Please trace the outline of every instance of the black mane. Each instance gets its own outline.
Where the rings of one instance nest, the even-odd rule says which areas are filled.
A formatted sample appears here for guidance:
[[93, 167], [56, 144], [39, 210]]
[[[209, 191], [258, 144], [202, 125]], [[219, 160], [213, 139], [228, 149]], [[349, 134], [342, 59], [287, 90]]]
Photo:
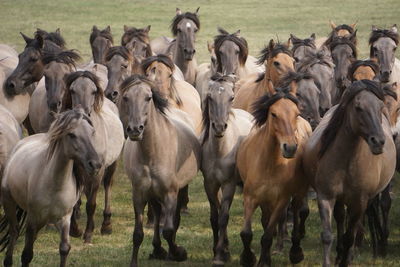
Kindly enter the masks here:
[[[220, 34], [214, 37], [214, 45], [218, 64], [218, 68], [221, 68], [221, 61], [220, 56], [218, 52], [222, 44], [226, 41], [230, 41], [234, 43], [238, 46], [240, 50], [239, 59], [240, 64], [243, 66], [245, 65], [248, 55], [248, 45], [247, 40], [235, 34], [230, 34], [222, 28], [218, 28], [218, 30]], [[218, 70], [221, 71], [221, 69]]]
[[161, 54], [153, 56], [151, 56], [147, 58], [142, 61], [141, 66], [143, 73], [145, 73], [148, 68], [151, 64], [155, 62], [159, 62], [163, 64], [168, 67], [171, 71], [174, 71], [175, 67], [175, 66], [171, 58], [165, 55]]
[[372, 31], [369, 39], [370, 51], [370, 58], [372, 58], [374, 57], [373, 44], [375, 42], [379, 39], [383, 37], [386, 37], [392, 39], [395, 43], [397, 46], [399, 42], [399, 34], [394, 32], [390, 30], [384, 29], [378, 29]]
[[342, 37], [338, 36], [332, 39], [332, 41], [329, 46], [330, 51], [333, 51], [336, 46], [341, 45], [348, 45], [352, 50], [352, 51], [354, 58], [357, 58], [357, 50], [356, 46], [353, 41], [346, 37]]
[[[341, 24], [343, 25], [339, 25], [333, 30], [332, 30], [327, 39], [324, 43], [325, 46], [330, 47], [331, 44], [336, 35], [337, 32], [341, 30], [346, 30], [351, 34], [353, 34], [355, 31], [352, 27], [346, 24]], [[353, 42], [356, 47], [357, 44], [357, 38], [354, 38]]]
[[126, 46], [133, 38], [137, 38], [138, 39], [142, 42], [148, 44], [149, 44], [149, 39], [148, 32], [144, 29], [146, 28], [141, 29], [133, 27], [131, 27], [127, 30], [126, 30], [122, 36], [121, 40], [121, 44], [122, 46]]
[[348, 79], [352, 81], [352, 82], [355, 81], [353, 76], [355, 71], [361, 66], [367, 66], [371, 68], [374, 72], [376, 74], [380, 73], [379, 72], [379, 66], [375, 61], [369, 60], [355, 60], [350, 66], [348, 72]]
[[139, 83], [144, 83], [151, 87], [152, 95], [152, 99], [154, 104], [156, 108], [161, 114], [165, 115], [165, 113], [169, 106], [168, 101], [163, 95], [153, 82], [146, 77], [142, 75], [138, 74], [134, 74], [123, 81], [120, 87], [121, 93], [123, 94], [132, 86]]
[[64, 39], [58, 31], [49, 33], [41, 29], [37, 29], [36, 33], [35, 31], [35, 36], [38, 35], [42, 36], [43, 39], [51, 42], [55, 44], [59, 47], [61, 48], [65, 48], [66, 44], [65, 40]]
[[265, 64], [264, 63], [267, 59], [272, 58], [276, 56], [280, 53], [284, 53], [290, 56], [292, 56], [292, 52], [290, 51], [286, 45], [280, 43], [276, 43], [278, 44], [275, 44], [271, 52], [268, 45], [262, 49], [258, 58], [257, 64], [261, 65]]
[[260, 127], [264, 125], [267, 121], [269, 108], [275, 103], [279, 100], [283, 98], [291, 100], [291, 101], [297, 105], [298, 104], [298, 100], [297, 99], [294, 95], [290, 93], [290, 88], [286, 87], [284, 88], [276, 88], [277, 92], [273, 95], [266, 94], [254, 102], [252, 106], [253, 111], [252, 114], [254, 117], [254, 122], [256, 126]]
[[94, 40], [98, 37], [102, 37], [108, 40], [113, 44], [113, 37], [111, 33], [107, 28], [102, 30], [98, 30], [97, 28], [95, 29], [93, 29], [91, 34], [90, 37], [90, 44], [93, 44]]
[[295, 36], [291, 36], [291, 38], [290, 38], [293, 45], [292, 49], [291, 50], [293, 54], [297, 48], [298, 49], [301, 46], [306, 46], [310, 47], [314, 49], [316, 49], [315, 40], [315, 34], [313, 34], [314, 38], [312, 38], [310, 37], [305, 39], [293, 38]]
[[390, 94], [384, 90], [379, 82], [367, 80], [360, 80], [362, 81], [357, 81], [351, 84], [351, 86], [346, 89], [342, 97], [327, 126], [324, 130], [321, 137], [321, 147], [319, 153], [319, 157], [322, 157], [328, 149], [330, 145], [335, 139], [338, 133], [338, 132], [345, 120], [346, 113], [347, 107], [349, 104], [357, 94], [364, 90], [368, 91], [372, 93], [381, 100], [383, 101], [386, 94]]
[[173, 19], [170, 26], [173, 36], [176, 36], [178, 32], [178, 25], [181, 20], [186, 18], [192, 20], [195, 24], [198, 29], [200, 29], [200, 21], [198, 16], [197, 13], [186, 12], [179, 15], [176, 15]]
[[129, 60], [131, 59], [130, 53], [128, 49], [126, 47], [122, 46], [115, 46], [108, 49], [105, 60], [108, 61], [110, 60], [116, 55], [122, 56], [124, 59]]
[[329, 53], [323, 49], [321, 50], [315, 51], [307, 53], [305, 57], [299, 64], [296, 68], [300, 71], [306, 71], [311, 67], [316, 64], [320, 64], [328, 66], [328, 67], [333, 69], [334, 65], [331, 57]]
[[42, 60], [44, 64], [48, 64], [53, 61], [70, 65], [75, 67], [76, 65], [76, 61], [82, 60], [79, 54], [74, 50], [64, 50], [66, 51], [50, 52], [45, 51]]

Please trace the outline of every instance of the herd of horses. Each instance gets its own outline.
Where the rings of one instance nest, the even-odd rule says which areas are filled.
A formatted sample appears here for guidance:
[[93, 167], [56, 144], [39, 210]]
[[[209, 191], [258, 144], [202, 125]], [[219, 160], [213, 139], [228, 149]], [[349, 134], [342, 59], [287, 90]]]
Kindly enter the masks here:
[[[213, 234], [213, 266], [223, 266], [230, 258], [227, 228], [230, 208], [237, 186], [243, 186], [244, 225], [240, 235], [244, 246], [239, 260], [242, 266], [271, 266], [271, 243], [276, 235], [278, 249], [282, 247], [288, 219], [293, 221], [292, 242], [289, 258], [294, 265], [304, 259], [301, 242], [306, 233], [305, 223], [309, 212], [307, 199], [310, 192], [315, 191], [322, 225], [323, 266], [331, 266], [330, 252], [333, 242], [332, 215], [337, 224], [336, 263], [347, 267], [352, 261], [352, 248], [362, 242], [364, 215], [368, 220], [374, 256], [385, 256], [389, 234], [388, 219], [391, 204], [390, 185], [400, 153], [399, 89], [400, 81], [400, 61], [394, 56], [400, 38], [395, 24], [387, 30], [373, 26], [369, 40], [370, 59], [357, 60], [357, 30], [355, 24], [338, 26], [331, 22], [332, 32], [327, 38], [316, 39], [315, 33], [305, 40], [292, 35], [286, 44], [270, 40], [258, 58], [250, 56], [247, 42], [239, 31], [230, 33], [220, 27], [212, 43], [207, 44], [211, 62], [197, 65], [195, 44], [196, 34], [200, 30], [199, 9], [192, 13], [177, 9], [170, 27], [174, 38], [160, 37], [149, 41], [150, 26], [139, 28], [125, 26], [120, 46], [115, 45], [109, 26], [102, 30], [94, 26], [89, 37], [93, 58], [90, 63], [78, 65], [81, 56], [74, 50], [69, 50], [59, 30], [48, 32], [38, 29], [32, 38], [20, 33], [27, 44], [19, 55], [11, 46], [0, 45], [0, 142], [1, 207], [5, 211], [0, 220], [0, 244], [5, 253], [4, 266], [12, 266], [14, 248], [19, 235], [25, 230], [25, 245], [21, 258], [22, 266], [28, 266], [33, 258], [33, 245], [40, 229], [47, 224], [54, 224], [61, 233], [60, 248], [61, 266], [65, 266], [70, 247], [69, 237], [83, 237], [85, 243], [91, 243], [97, 192], [102, 183], [106, 192], [101, 234], [112, 234], [110, 198], [112, 181], [120, 154], [131, 183], [135, 222], [131, 266], [138, 266], [138, 252], [143, 239], [144, 211], [147, 204], [154, 229], [152, 259], [183, 261], [187, 259], [186, 250], [175, 242], [182, 212], [188, 204], [188, 185], [201, 169], [205, 190], [210, 204], [210, 221]], [[252, 235], [252, 215], [259, 206], [262, 212], [261, 221], [264, 231], [261, 240], [261, 253], [258, 262], [251, 248]], [[78, 226], [82, 191], [86, 196], [87, 223], [84, 232]], [[168, 244], [168, 251], [162, 247], [161, 234]], [[29, 135], [24, 137], [23, 126]]]

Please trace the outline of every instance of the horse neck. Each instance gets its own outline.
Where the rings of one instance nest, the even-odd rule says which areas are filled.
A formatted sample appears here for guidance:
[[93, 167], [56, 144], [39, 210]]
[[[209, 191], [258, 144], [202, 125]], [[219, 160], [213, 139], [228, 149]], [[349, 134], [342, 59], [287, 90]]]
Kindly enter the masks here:
[[50, 175], [51, 175], [54, 187], [52, 188], [56, 191], [63, 191], [64, 185], [72, 179], [73, 160], [67, 157], [64, 150], [62, 144], [58, 143], [51, 157], [48, 161], [47, 167]]
[[160, 144], [164, 144], [167, 139], [168, 141], [168, 135], [169, 131], [168, 131], [170, 124], [167, 118], [158, 111], [157, 111], [153, 103], [148, 114], [146, 126], [144, 130], [142, 140], [138, 142], [142, 152], [142, 156], [146, 159], [153, 158], [152, 156], [160, 152]]
[[[257, 139], [256, 144], [258, 148], [261, 148], [261, 154], [260, 159], [265, 160], [265, 166], [271, 166], [272, 168], [281, 162], [287, 161], [287, 159], [283, 158], [279, 143], [276, 136], [273, 132], [270, 124], [267, 121], [267, 125], [263, 126], [259, 130]], [[260, 144], [264, 144], [261, 147]]]
[[[229, 118], [228, 125], [223, 137], [219, 138], [215, 137], [216, 136], [212, 134], [212, 130], [211, 123], [209, 125], [209, 136], [207, 141], [206, 142], [212, 154], [216, 156], [216, 158], [221, 158], [226, 156], [232, 149], [235, 145], [236, 142], [238, 138], [237, 130], [230, 119]], [[230, 117], [232, 116], [231, 114]]]

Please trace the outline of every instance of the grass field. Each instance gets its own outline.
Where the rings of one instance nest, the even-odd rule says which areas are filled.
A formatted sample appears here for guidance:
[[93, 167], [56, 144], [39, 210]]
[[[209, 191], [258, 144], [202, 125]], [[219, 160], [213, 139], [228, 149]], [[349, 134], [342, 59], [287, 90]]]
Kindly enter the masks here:
[[[269, 39], [278, 37], [282, 41], [286, 41], [291, 32], [302, 38], [315, 32], [318, 37], [329, 34], [328, 20], [331, 19], [338, 24], [358, 22], [358, 31], [360, 58], [368, 56], [367, 42], [371, 24], [389, 27], [395, 23], [400, 24], [400, 0], [375, 1], [365, 0], [341, 1], [337, 0], [325, 1], [310, 0], [296, 1], [262, 0], [246, 1], [235, 0], [229, 1], [194, 0], [178, 1], [161, 1], [157, 0], [137, 1], [120, 0], [108, 1], [102, 0], [74, 1], [42, 0], [38, 1], [0, 0], [0, 42], [15, 46], [20, 52], [25, 44], [19, 34], [20, 30], [31, 37], [37, 27], [52, 31], [59, 27], [70, 48], [78, 49], [86, 62], [90, 60], [89, 34], [93, 25], [97, 25], [101, 28], [111, 25], [115, 43], [119, 43], [124, 24], [131, 26], [142, 27], [152, 25], [150, 36], [170, 35], [168, 26], [175, 13], [175, 7], [193, 11], [200, 5], [201, 25], [197, 40], [198, 62], [208, 61], [206, 42], [216, 34], [216, 26], [221, 26], [232, 32], [239, 29], [250, 45], [250, 53], [255, 56]], [[133, 224], [133, 210], [131, 202], [131, 187], [120, 163], [115, 178], [112, 201], [113, 213], [113, 234], [109, 236], [101, 236], [99, 230], [101, 224], [103, 201], [103, 191], [98, 195], [98, 208], [96, 214], [96, 229], [91, 246], [83, 244], [82, 240], [73, 239], [69, 260], [70, 266], [127, 266], [131, 256]], [[201, 173], [190, 186], [190, 214], [183, 217], [177, 239], [179, 244], [185, 246], [188, 252], [188, 261], [181, 263], [175, 263], [147, 260], [152, 248], [151, 244], [152, 230], [146, 228], [144, 241], [140, 251], [140, 266], [207, 266], [211, 264], [212, 250], [212, 236], [208, 216], [209, 208], [203, 188]], [[372, 259], [368, 238], [363, 248], [355, 253], [354, 266], [400, 266], [400, 201], [398, 197], [400, 188], [396, 187], [394, 191], [394, 202], [391, 213], [391, 233], [387, 259]], [[312, 209], [307, 225], [307, 234], [303, 244], [305, 259], [299, 266], [318, 266], [321, 262], [322, 249], [319, 239], [320, 223], [315, 202], [309, 201]], [[58, 251], [59, 235], [52, 229], [42, 229], [35, 244], [35, 255], [31, 266], [56, 266], [59, 261]], [[232, 207], [229, 228], [232, 259], [226, 266], [239, 266], [239, 253], [242, 247], [239, 235], [242, 224], [242, 196], [237, 193]], [[259, 256], [261, 229], [258, 212], [254, 217], [254, 230], [253, 247]], [[284, 252], [273, 256], [273, 265], [278, 266], [290, 265], [288, 258], [289, 243], [286, 243]], [[23, 246], [23, 238], [20, 238], [15, 255], [14, 263], [18, 265]], [[79, 223], [84, 227], [84, 215]], [[4, 254], [0, 255], [1, 262]]]

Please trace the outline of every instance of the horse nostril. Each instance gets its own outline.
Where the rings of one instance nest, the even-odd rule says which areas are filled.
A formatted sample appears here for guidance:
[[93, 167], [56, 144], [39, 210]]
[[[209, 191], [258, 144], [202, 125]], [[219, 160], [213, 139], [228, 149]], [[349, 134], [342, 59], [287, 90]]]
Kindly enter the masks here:
[[132, 131], [132, 129], [129, 125], [126, 129], [127, 133], [133, 132]]
[[8, 86], [10, 89], [14, 89], [16, 85], [15, 86], [15, 82], [11, 81], [8, 82]]
[[61, 101], [58, 101], [57, 106], [60, 107], [62, 103]]
[[196, 52], [195, 48], [193, 51], [193, 54], [197, 53]]
[[227, 124], [226, 122], [224, 125], [224, 130], [226, 130], [228, 125]]
[[213, 121], [211, 124], [212, 128], [215, 128], [215, 123]]
[[144, 127], [143, 125], [140, 125], [139, 128], [140, 131], [143, 131]]
[[184, 52], [187, 53], [188, 51], [188, 49], [184, 48]]
[[118, 96], [118, 91], [113, 91], [112, 94], [113, 99], [114, 98]]

